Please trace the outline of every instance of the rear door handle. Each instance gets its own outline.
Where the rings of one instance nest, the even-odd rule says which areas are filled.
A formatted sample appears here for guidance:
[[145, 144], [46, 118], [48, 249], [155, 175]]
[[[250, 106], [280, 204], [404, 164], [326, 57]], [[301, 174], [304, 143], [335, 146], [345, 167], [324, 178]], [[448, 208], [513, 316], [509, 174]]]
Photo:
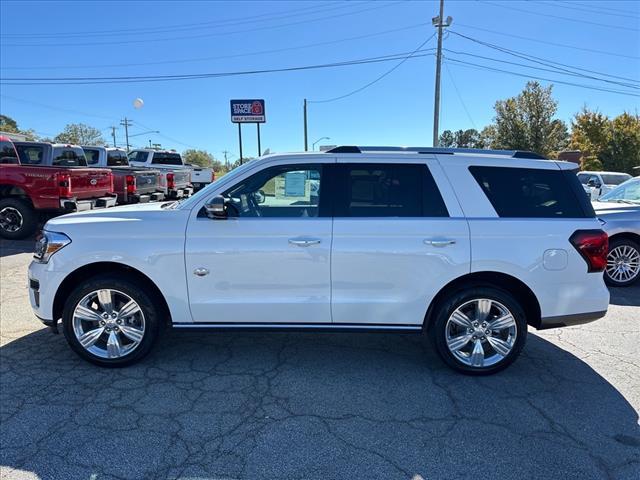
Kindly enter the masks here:
[[451, 239], [425, 239], [424, 242], [425, 244], [430, 245], [436, 247], [443, 247], [455, 244], [456, 242], [455, 240]]
[[309, 238], [292, 238], [288, 240], [289, 244], [301, 247], [307, 247], [313, 245], [319, 244], [321, 243], [321, 239]]

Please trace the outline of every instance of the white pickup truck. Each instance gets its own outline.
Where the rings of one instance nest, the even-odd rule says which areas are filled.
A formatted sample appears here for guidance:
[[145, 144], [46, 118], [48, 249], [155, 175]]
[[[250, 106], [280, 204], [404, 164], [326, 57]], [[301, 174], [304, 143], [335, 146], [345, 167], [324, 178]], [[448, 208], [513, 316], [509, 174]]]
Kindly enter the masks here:
[[[214, 178], [214, 174], [212, 169], [197, 167], [186, 164], [181, 156], [178, 152], [173, 151], [149, 149], [136, 149], [129, 152], [129, 161], [132, 166], [143, 166], [149, 168], [164, 170], [169, 170], [175, 173], [173, 177], [176, 191], [186, 187], [192, 189], [187, 195], [186, 191], [182, 196], [188, 196], [195, 191], [199, 190], [212, 182]], [[174, 195], [173, 198], [179, 198]], [[185, 175], [187, 178], [185, 182]]]

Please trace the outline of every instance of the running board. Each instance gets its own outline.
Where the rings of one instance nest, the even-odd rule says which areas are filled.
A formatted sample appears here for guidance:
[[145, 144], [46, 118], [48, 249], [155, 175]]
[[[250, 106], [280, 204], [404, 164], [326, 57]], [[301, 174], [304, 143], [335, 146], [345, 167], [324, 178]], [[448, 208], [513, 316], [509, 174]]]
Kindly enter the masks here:
[[172, 328], [182, 330], [245, 330], [268, 331], [370, 331], [389, 332], [393, 331], [402, 332], [422, 332], [422, 325], [403, 325], [381, 324], [325, 324], [303, 323], [173, 323]]

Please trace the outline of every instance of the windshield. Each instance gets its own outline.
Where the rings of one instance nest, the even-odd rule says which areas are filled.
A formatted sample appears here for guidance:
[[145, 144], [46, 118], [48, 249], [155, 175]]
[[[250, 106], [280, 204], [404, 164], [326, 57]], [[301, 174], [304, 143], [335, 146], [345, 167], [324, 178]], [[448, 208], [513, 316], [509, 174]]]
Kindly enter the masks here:
[[608, 202], [619, 202], [640, 203], [640, 177], [636, 177], [623, 183], [608, 193], [600, 197], [599, 201]]
[[628, 180], [632, 178], [630, 174], [610, 174], [604, 173], [600, 175], [605, 185], [619, 185]]

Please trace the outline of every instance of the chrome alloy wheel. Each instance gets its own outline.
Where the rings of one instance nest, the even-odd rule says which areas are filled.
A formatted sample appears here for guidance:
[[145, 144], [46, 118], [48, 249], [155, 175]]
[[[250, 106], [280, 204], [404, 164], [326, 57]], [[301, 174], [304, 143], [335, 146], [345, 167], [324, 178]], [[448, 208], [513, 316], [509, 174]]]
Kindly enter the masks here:
[[457, 360], [465, 365], [478, 368], [487, 367], [497, 364], [509, 354], [514, 346], [518, 332], [515, 319], [510, 311], [502, 304], [494, 300], [483, 298], [469, 300], [457, 308], [450, 316], [445, 326], [446, 340], [447, 347]]
[[19, 210], [10, 206], [8, 206], [1, 209], [0, 212], [0, 226], [4, 231], [12, 233], [18, 231], [22, 228], [24, 221], [23, 217]]
[[640, 252], [631, 246], [622, 244], [612, 249], [608, 254], [606, 272], [610, 279], [616, 282], [628, 282], [637, 277], [640, 272]]
[[145, 318], [140, 306], [129, 296], [117, 290], [101, 289], [92, 292], [83, 297], [74, 309], [72, 320], [73, 330], [77, 340], [83, 348], [92, 354], [101, 358], [114, 359], [128, 355], [140, 345], [145, 333]]

